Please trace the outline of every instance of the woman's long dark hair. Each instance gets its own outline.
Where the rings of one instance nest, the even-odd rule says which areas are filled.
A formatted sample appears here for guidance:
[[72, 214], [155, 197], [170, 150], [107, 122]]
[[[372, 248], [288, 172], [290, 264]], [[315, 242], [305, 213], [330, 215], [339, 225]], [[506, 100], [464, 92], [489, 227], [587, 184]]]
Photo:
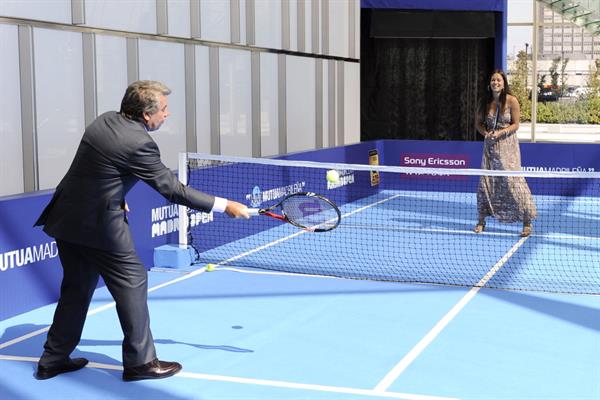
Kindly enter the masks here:
[[482, 121], [485, 121], [490, 103], [494, 100], [492, 91], [490, 87], [490, 82], [493, 75], [497, 74], [501, 75], [504, 82], [504, 88], [501, 93], [499, 99], [501, 106], [500, 113], [504, 112], [506, 105], [507, 94], [511, 94], [510, 91], [508, 81], [505, 72], [499, 69], [495, 69], [489, 76], [486, 82], [485, 86], [484, 95], [480, 98], [479, 112]]

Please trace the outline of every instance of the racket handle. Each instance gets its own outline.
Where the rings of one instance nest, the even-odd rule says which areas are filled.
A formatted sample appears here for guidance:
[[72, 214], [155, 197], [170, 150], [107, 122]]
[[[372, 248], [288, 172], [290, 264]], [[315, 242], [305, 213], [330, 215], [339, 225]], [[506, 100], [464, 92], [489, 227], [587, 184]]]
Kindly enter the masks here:
[[259, 213], [260, 209], [256, 208], [248, 208], [247, 210], [248, 214], [251, 218], [253, 216], [257, 216], [261, 213]]

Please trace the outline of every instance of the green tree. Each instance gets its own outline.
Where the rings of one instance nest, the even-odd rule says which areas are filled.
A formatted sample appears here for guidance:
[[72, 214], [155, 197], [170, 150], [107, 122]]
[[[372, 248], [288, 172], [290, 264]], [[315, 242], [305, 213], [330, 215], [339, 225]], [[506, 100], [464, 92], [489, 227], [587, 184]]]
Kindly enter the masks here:
[[560, 92], [561, 96], [564, 95], [566, 90], [568, 78], [565, 71], [566, 71], [567, 64], [570, 62], [569, 58], [564, 58], [566, 59], [562, 59], [561, 68], [561, 75], [560, 73], [561, 79]]
[[596, 59], [593, 66], [590, 67], [590, 72], [588, 80], [587, 85], [590, 89], [586, 96], [589, 100], [600, 98], [600, 59]]
[[541, 91], [544, 87], [546, 79], [547, 74], [541, 74], [540, 73], [539, 78], [537, 85], [538, 89]]
[[558, 79], [560, 74], [558, 72], [558, 66], [560, 62], [561, 58], [557, 57], [552, 60], [552, 63], [549, 69], [552, 90], [554, 90], [559, 87], [558, 86]]
[[521, 107], [521, 121], [531, 121], [531, 102], [528, 95], [529, 91], [527, 87], [528, 73], [527, 54], [522, 50], [518, 52], [518, 53], [510, 71], [510, 86], [511, 92], [518, 100]]

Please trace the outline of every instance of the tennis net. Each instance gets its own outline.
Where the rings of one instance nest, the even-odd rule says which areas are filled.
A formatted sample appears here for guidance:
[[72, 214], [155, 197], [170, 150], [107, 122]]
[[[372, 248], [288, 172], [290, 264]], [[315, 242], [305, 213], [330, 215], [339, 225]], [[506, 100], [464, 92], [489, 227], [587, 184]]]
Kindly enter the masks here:
[[[600, 294], [600, 173], [495, 171], [340, 164], [187, 154], [187, 168], [182, 177], [192, 187], [257, 208], [266, 208], [277, 203], [287, 195], [302, 191], [315, 192], [328, 198], [340, 207], [342, 219], [338, 228], [328, 232], [312, 233], [267, 217], [233, 220], [221, 214], [205, 214], [190, 209], [186, 218], [179, 218], [181, 225], [180, 241], [194, 247], [199, 264], [213, 264], [359, 279], [466, 286], [482, 286], [501, 289], [591, 294]], [[490, 212], [490, 208], [498, 218], [487, 218], [484, 231], [478, 234], [473, 232], [480, 213]], [[522, 220], [531, 218], [533, 229], [530, 236], [521, 238]], [[333, 182], [326, 180], [327, 170], [338, 171], [339, 179]]]

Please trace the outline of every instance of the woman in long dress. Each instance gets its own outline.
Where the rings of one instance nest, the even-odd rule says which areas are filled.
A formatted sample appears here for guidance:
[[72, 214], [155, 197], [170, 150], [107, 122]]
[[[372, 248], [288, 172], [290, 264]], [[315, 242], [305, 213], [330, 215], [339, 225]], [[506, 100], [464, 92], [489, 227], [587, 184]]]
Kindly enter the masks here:
[[[509, 94], [509, 87], [505, 72], [496, 69], [491, 75], [488, 86], [477, 113], [476, 124], [477, 131], [485, 137], [481, 169], [498, 170], [521, 170], [521, 158], [519, 144], [516, 132], [519, 128], [520, 108], [517, 98]], [[481, 176], [477, 192], [478, 222], [473, 231], [480, 234], [485, 228], [485, 219], [490, 216], [496, 218], [499, 222], [509, 223], [521, 221], [523, 225], [521, 236], [525, 237], [530, 235], [532, 231], [532, 221], [537, 215], [536, 207], [527, 183], [523, 177], [517, 176]]]

